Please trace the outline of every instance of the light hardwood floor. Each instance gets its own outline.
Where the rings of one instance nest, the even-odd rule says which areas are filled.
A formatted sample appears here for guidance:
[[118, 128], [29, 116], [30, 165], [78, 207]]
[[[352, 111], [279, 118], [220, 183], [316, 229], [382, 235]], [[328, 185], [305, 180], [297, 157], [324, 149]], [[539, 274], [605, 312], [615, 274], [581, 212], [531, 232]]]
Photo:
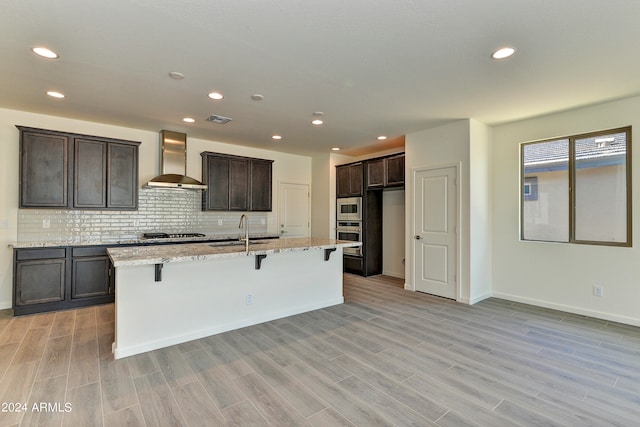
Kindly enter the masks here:
[[[112, 305], [15, 318], [0, 315], [0, 401], [7, 412], [0, 412], [0, 425], [93, 426], [264, 426], [376, 426], [380, 425], [455, 426], [629, 426], [640, 425], [640, 328], [494, 299], [469, 306], [402, 289], [402, 281], [381, 276], [366, 279], [345, 274], [345, 304], [274, 321], [115, 361], [111, 354], [114, 314]], [[26, 412], [15, 412], [15, 403], [27, 403]]]

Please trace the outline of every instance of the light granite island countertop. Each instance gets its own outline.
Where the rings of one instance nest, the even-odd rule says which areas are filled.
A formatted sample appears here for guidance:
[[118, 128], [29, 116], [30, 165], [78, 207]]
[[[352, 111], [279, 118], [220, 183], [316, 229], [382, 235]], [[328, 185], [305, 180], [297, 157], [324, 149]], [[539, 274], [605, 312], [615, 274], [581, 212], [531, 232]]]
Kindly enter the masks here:
[[250, 255], [264, 255], [290, 252], [351, 247], [361, 245], [360, 242], [345, 241], [310, 237], [299, 238], [260, 240], [250, 240], [249, 252], [245, 252], [245, 243], [240, 241], [204, 243], [194, 243], [171, 245], [114, 247], [108, 249], [108, 253], [115, 267], [191, 261], [201, 261], [221, 258], [240, 257]]
[[211, 335], [321, 308], [343, 303], [343, 248], [361, 245], [355, 242], [316, 238], [291, 238], [252, 243], [247, 254], [244, 245], [238, 242], [224, 244], [208, 243], [108, 248], [108, 252], [115, 267], [115, 340], [113, 348], [115, 358], [120, 358], [205, 337]]

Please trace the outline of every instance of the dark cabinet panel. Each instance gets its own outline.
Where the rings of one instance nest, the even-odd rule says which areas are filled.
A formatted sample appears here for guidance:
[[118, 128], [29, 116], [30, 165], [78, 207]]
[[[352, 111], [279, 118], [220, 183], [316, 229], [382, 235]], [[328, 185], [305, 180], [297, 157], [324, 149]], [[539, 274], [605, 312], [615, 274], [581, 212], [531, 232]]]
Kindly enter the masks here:
[[270, 161], [251, 160], [250, 165], [251, 168], [250, 173], [251, 178], [250, 181], [251, 185], [250, 190], [250, 205], [252, 211], [272, 211], [272, 162]]
[[102, 141], [80, 138], [75, 138], [74, 145], [75, 158], [74, 161], [74, 197], [73, 206], [79, 208], [101, 208], [106, 206], [106, 196], [107, 192], [106, 183], [106, 174], [107, 170], [106, 159], [106, 144]]
[[336, 167], [336, 197], [345, 197], [362, 196], [363, 190], [363, 163], [356, 163], [354, 164], [344, 165]]
[[69, 151], [69, 138], [65, 135], [41, 133], [22, 127], [18, 127], [21, 131], [20, 136], [20, 208], [40, 207], [61, 208], [69, 206], [68, 194], [69, 180], [68, 159]]
[[95, 257], [73, 258], [72, 263], [72, 272], [71, 295], [72, 299], [102, 296], [108, 295], [110, 290], [110, 262], [107, 256]]
[[405, 180], [405, 154], [385, 158], [386, 163], [385, 186], [389, 187], [394, 186], [404, 186]]
[[126, 210], [137, 209], [138, 163], [138, 150], [139, 142], [83, 135], [17, 126], [20, 130], [21, 158], [20, 207], [28, 207]]
[[361, 196], [363, 192], [363, 163], [357, 163], [349, 167], [350, 171], [350, 189], [351, 193], [350, 196]]
[[106, 207], [112, 209], [137, 209], [138, 199], [138, 146], [130, 144], [108, 143], [107, 148], [107, 194], [108, 198]]
[[336, 197], [349, 197], [350, 193], [350, 171], [348, 166], [336, 166]]
[[346, 272], [356, 274], [363, 275], [364, 268], [363, 263], [363, 258], [358, 256], [344, 255], [343, 258], [343, 270]]
[[209, 188], [203, 193], [205, 210], [229, 210], [229, 159], [215, 156], [203, 156], [203, 181]]
[[15, 298], [14, 303], [16, 307], [34, 304], [39, 304], [63, 301], [65, 297], [65, 283], [66, 261], [64, 257], [59, 259], [43, 259], [28, 261], [20, 261], [16, 263], [15, 270]]
[[373, 160], [367, 161], [367, 188], [382, 188], [385, 184], [385, 163], [384, 159], [377, 159]]
[[203, 194], [203, 210], [238, 211], [272, 211], [272, 160], [258, 159], [207, 152], [200, 153], [203, 159], [202, 180], [209, 187]]
[[247, 160], [239, 159], [229, 159], [229, 210], [236, 211], [245, 211], [249, 210], [249, 163]]

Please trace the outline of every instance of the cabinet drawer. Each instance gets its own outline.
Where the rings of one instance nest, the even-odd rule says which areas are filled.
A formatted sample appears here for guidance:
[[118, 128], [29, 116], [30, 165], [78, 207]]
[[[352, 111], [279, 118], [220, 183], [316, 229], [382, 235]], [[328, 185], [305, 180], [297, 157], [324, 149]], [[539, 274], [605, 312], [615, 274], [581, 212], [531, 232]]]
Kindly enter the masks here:
[[45, 249], [16, 249], [16, 261], [32, 260], [47, 259], [66, 258], [66, 248], [49, 248]]
[[107, 256], [107, 247], [72, 247], [72, 257], [86, 257], [103, 256]]

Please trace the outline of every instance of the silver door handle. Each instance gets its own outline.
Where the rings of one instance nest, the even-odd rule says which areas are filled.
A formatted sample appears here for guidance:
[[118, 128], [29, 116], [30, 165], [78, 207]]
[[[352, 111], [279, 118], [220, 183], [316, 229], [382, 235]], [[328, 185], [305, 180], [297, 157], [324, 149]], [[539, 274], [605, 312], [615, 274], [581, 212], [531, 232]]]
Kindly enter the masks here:
[[419, 235], [417, 235], [413, 237], [417, 240], [420, 240], [421, 238], [421, 236]]

